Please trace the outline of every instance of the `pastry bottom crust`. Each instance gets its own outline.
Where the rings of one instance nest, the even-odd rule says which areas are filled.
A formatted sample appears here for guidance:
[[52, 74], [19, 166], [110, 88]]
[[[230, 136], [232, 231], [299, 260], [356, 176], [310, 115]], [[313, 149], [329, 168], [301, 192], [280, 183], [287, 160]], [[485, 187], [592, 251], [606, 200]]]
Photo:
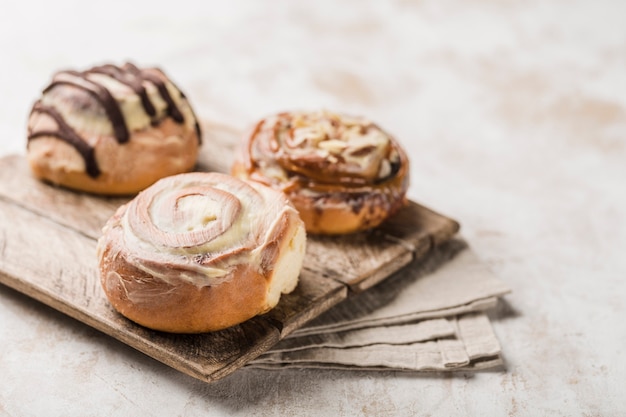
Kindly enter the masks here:
[[[353, 191], [347, 187], [339, 191], [322, 193], [318, 193], [302, 188], [296, 188], [285, 192], [288, 198], [298, 211], [305, 224], [307, 232], [312, 234], [335, 235], [348, 234], [375, 228], [406, 205], [407, 201], [405, 196], [408, 185], [406, 166], [394, 181], [364, 190]], [[273, 184], [257, 173], [250, 174], [245, 164], [237, 159], [232, 167], [231, 172], [235, 177], [248, 180], [255, 180], [270, 186]]]
[[[263, 248], [262, 257], [267, 261], [262, 268], [245, 262], [235, 266], [221, 282], [211, 286], [200, 286], [176, 277], [176, 271], [172, 270], [172, 277], [166, 281], [130, 264], [134, 254], [124, 246], [123, 231], [118, 227], [108, 230], [98, 243], [99, 269], [102, 288], [113, 307], [124, 316], [141, 325], [156, 330], [174, 333], [201, 333], [225, 329], [267, 312], [276, 306], [281, 296], [294, 290], [297, 284], [304, 256], [306, 237], [304, 226], [296, 212], [292, 212], [283, 219], [273, 244]], [[119, 219], [123, 208], [114, 215]]]
[[336, 235], [341, 234], [348, 234], [375, 228], [395, 213], [407, 203], [403, 195], [391, 196], [381, 192], [371, 192], [369, 193], [331, 193], [313, 197], [307, 196], [301, 193], [294, 193], [288, 194], [288, 198], [292, 201], [306, 225], [307, 232], [314, 234]]
[[166, 119], [156, 127], [133, 133], [127, 143], [119, 144], [113, 136], [101, 136], [92, 138], [96, 160], [101, 173], [95, 179], [86, 173], [85, 164], [81, 156], [72, 146], [53, 136], [40, 137], [29, 142], [27, 157], [34, 176], [44, 181], [76, 190], [105, 195], [129, 195], [134, 194], [148, 187], [160, 178], [192, 170], [196, 162], [199, 150], [198, 138], [194, 130]]

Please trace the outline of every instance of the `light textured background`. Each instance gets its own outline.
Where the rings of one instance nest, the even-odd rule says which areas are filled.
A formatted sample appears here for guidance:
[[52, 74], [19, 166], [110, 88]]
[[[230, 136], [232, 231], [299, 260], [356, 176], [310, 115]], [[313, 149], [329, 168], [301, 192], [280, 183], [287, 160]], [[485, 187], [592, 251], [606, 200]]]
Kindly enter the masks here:
[[240, 371], [210, 386], [179, 373], [4, 286], [0, 286], [0, 415], [19, 416], [239, 415], [243, 416], [358, 415], [504, 415], [517, 416], [558, 415], [614, 416], [626, 414], [623, 386], [626, 379], [626, 255], [626, 3], [619, 0], [492, 1], [488, 0], [291, 1], [124, 1], [94, 2], [59, 0], [4, 2], [0, 14], [0, 155], [25, 151], [25, 123], [30, 106], [55, 70], [129, 59], [140, 65], [160, 65], [185, 91], [201, 117], [243, 128], [258, 118], [278, 110], [326, 108], [366, 115], [396, 135], [409, 151], [412, 162], [410, 197], [461, 221], [463, 235], [479, 255], [515, 291], [492, 317], [508, 363], [505, 370], [475, 374], [429, 375], [319, 371]]

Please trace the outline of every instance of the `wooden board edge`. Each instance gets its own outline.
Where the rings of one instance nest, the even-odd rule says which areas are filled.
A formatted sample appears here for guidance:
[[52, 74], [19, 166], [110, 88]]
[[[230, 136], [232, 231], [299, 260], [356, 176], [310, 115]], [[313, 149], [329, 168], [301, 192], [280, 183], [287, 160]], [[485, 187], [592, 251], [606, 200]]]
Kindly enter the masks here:
[[212, 373], [197, 363], [182, 360], [158, 344], [152, 344], [145, 338], [135, 332], [126, 332], [116, 331], [116, 327], [104, 321], [95, 319], [92, 315], [68, 305], [42, 289], [30, 286], [10, 275], [0, 271], [0, 284], [26, 295], [30, 298], [51, 308], [132, 348], [161, 363], [187, 375], [208, 383], [214, 382], [239, 369], [245, 364], [269, 349], [281, 340], [281, 332], [272, 321], [267, 320], [267, 327], [271, 329], [256, 347], [255, 351], [240, 356]]
[[348, 287], [344, 285], [339, 286], [333, 291], [327, 294], [324, 300], [315, 305], [315, 309], [311, 308], [307, 308], [306, 310], [295, 316], [293, 320], [284, 324], [281, 322], [279, 326], [281, 340], [286, 337], [298, 328], [302, 327], [307, 322], [328, 310], [343, 301], [348, 297]]

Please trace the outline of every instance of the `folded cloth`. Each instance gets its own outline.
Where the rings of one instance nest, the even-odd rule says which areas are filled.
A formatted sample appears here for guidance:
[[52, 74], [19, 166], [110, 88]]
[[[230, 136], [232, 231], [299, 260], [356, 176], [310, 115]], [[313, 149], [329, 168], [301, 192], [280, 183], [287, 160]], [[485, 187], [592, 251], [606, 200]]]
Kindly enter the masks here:
[[271, 349], [271, 352], [280, 352], [300, 350], [318, 347], [323, 348], [347, 348], [365, 346], [377, 344], [387, 344], [400, 345], [426, 341], [435, 339], [455, 336], [455, 328], [449, 320], [441, 318], [405, 324], [388, 326], [372, 327], [331, 333], [327, 332], [286, 339]]
[[499, 297], [508, 293], [510, 289], [481, 263], [464, 241], [457, 239], [440, 246], [424, 259], [415, 262], [374, 288], [350, 298], [295, 332], [247, 366], [268, 369], [296, 367], [371, 370], [388, 369], [415, 371], [474, 370], [502, 365], [500, 346], [488, 318], [482, 311], [495, 306]]
[[477, 311], [483, 311], [496, 305], [497, 298], [510, 292], [510, 288], [490, 271], [479, 259], [463, 240], [455, 239], [438, 247], [428, 256], [412, 263], [375, 287], [356, 295], [341, 303], [301, 328], [294, 331], [290, 337], [298, 337], [306, 335], [342, 331], [366, 327], [374, 327], [412, 322], [429, 318], [439, 318]]
[[[410, 371], [440, 371], [482, 369], [502, 364], [500, 345], [485, 314], [481, 313], [472, 313], [448, 319], [454, 330], [453, 336], [420, 342], [402, 344], [380, 343], [349, 347], [327, 346], [317, 346], [294, 350], [272, 350], [248, 364], [249, 367], [270, 369], [281, 368], [324, 368], [366, 370], [377, 370], [388, 369]], [[400, 331], [401, 326], [392, 326]]]

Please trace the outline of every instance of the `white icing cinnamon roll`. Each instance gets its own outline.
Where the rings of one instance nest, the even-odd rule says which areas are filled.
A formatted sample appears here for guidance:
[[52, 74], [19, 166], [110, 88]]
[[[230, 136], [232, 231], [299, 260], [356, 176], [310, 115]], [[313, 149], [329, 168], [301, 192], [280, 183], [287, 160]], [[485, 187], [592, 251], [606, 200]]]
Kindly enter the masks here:
[[107, 223], [98, 244], [99, 271], [103, 289], [114, 308], [129, 319], [152, 329], [180, 333], [199, 333], [227, 328], [270, 310], [278, 303], [281, 294], [291, 292], [296, 286], [304, 255], [306, 236], [304, 225], [297, 212], [282, 193], [258, 183], [246, 182], [220, 173], [186, 173], [159, 180], [117, 211]]
[[405, 195], [408, 187], [409, 162], [404, 150], [390, 135], [369, 120], [323, 111], [310, 113], [302, 112], [287, 112], [268, 117], [258, 122], [250, 134], [244, 138], [241, 150], [232, 168], [233, 175], [267, 184], [284, 192], [298, 210], [305, 223], [308, 232], [319, 234], [344, 234], [374, 228], [392, 215], [406, 203]]
[[28, 160], [35, 176], [46, 181], [79, 190], [102, 194], [130, 194], [138, 192], [162, 177], [192, 170], [197, 158], [201, 137], [198, 123], [189, 103], [183, 94], [161, 70], [155, 68], [141, 69], [127, 62], [124, 66], [101, 65], [82, 72], [62, 71], [55, 74], [52, 80], [32, 109], [28, 123]]

